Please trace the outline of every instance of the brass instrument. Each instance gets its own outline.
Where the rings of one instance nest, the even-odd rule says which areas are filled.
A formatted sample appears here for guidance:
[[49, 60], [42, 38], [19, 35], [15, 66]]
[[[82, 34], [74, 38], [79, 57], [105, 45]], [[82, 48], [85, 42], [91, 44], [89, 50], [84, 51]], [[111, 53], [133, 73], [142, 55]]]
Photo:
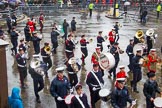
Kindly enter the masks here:
[[45, 47], [44, 49], [47, 54], [51, 54], [51, 50], [50, 46]]
[[153, 37], [154, 35], [154, 29], [151, 28], [146, 31], [146, 36], [148, 36]]
[[92, 43], [93, 42], [93, 38], [91, 37], [89, 37], [88, 40], [89, 43]]
[[73, 58], [70, 58], [68, 62], [71, 66], [71, 68], [75, 71], [73, 72], [78, 72], [79, 70], [79, 68], [76, 61], [76, 58], [72, 57]]
[[138, 30], [135, 35], [136, 38], [142, 43], [144, 43], [145, 42], [144, 37], [144, 32], [142, 30]]
[[120, 48], [119, 46], [117, 49], [119, 53], [119, 54], [123, 54], [125, 52], [121, 49]]

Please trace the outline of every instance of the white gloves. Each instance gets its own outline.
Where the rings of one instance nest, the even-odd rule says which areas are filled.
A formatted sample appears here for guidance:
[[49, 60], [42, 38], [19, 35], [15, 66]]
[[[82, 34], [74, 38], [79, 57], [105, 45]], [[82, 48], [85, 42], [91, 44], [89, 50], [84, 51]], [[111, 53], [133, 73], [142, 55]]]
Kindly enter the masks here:
[[95, 91], [98, 89], [95, 87], [93, 87], [92, 90]]
[[132, 101], [132, 105], [136, 105], [136, 101]]
[[130, 55], [133, 54], [129, 52], [128, 54]]
[[70, 89], [70, 93], [73, 93], [75, 91], [72, 89]]
[[60, 101], [64, 100], [60, 97], [57, 97], [58, 102], [59, 101]]

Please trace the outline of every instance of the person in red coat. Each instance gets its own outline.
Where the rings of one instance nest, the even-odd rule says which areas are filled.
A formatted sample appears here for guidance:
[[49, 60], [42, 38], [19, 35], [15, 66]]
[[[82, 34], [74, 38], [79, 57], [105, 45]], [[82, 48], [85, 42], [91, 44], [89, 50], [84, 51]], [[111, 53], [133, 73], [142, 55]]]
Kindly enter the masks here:
[[111, 47], [115, 42], [115, 35], [116, 37], [115, 29], [113, 27], [112, 29], [108, 34], [108, 39], [110, 43]]
[[156, 49], [151, 49], [149, 54], [148, 55], [148, 64], [147, 65], [148, 71], [151, 71], [156, 72], [156, 63], [158, 62], [158, 58], [156, 53]]
[[35, 29], [34, 30], [34, 25], [35, 25], [33, 21], [32, 22], [30, 18], [28, 18], [27, 26], [28, 25], [30, 29], [30, 32], [33, 33], [33, 32]]

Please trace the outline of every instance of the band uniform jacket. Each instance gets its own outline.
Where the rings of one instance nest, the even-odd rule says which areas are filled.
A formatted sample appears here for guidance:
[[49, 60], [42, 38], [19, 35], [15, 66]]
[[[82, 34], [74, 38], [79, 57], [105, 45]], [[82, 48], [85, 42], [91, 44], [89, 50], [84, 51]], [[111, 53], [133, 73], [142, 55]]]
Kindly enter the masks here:
[[131, 103], [131, 102], [134, 100], [130, 98], [132, 97], [130, 97], [128, 89], [125, 87], [122, 89], [121, 89], [117, 87], [116, 86], [112, 92], [111, 97], [111, 103], [113, 107], [114, 108], [127, 108], [127, 102]]
[[76, 48], [75, 47], [74, 43], [70, 40], [67, 39], [65, 43], [66, 49], [65, 51], [68, 52], [74, 52], [72, 51]]
[[63, 76], [63, 79], [60, 79], [57, 75], [53, 80], [50, 87], [50, 92], [52, 96], [56, 98], [60, 96], [60, 97], [64, 99], [66, 95], [67, 97], [68, 94], [68, 90], [70, 90], [70, 84], [67, 77], [65, 76]]
[[133, 71], [137, 71], [140, 70], [141, 72], [141, 67], [139, 63], [139, 61], [141, 58], [141, 56], [135, 55], [132, 59], [132, 61]]
[[149, 54], [148, 57], [148, 61], [147, 66], [149, 71], [153, 71], [156, 72], [156, 69], [157, 57], [154, 55]]
[[159, 93], [161, 92], [160, 87], [159, 89], [158, 85], [156, 81], [152, 81], [152, 83], [149, 79], [147, 80], [146, 81], [144, 84], [143, 92], [147, 100], [148, 98], [150, 101], [151, 96], [153, 98], [155, 98], [156, 94], [156, 92]]
[[16, 55], [16, 59], [18, 66], [19, 67], [26, 67], [26, 59], [24, 58], [19, 54]]
[[[83, 104], [85, 108], [90, 108], [89, 104], [88, 103], [87, 97], [85, 93], [83, 93], [82, 96], [76, 95], [79, 97]], [[72, 101], [71, 106], [71, 108], [83, 108], [77, 98], [74, 96], [71, 101]]]
[[104, 42], [105, 41], [103, 37], [101, 36], [97, 36], [97, 46], [102, 46], [102, 42]]

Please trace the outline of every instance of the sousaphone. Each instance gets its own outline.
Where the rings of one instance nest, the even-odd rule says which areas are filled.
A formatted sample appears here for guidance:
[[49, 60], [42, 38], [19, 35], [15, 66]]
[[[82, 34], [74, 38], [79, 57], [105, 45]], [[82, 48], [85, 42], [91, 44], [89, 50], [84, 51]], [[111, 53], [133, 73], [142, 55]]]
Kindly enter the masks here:
[[155, 30], [151, 28], [146, 31], [146, 36], [150, 36], [151, 38], [153, 36], [155, 31], [153, 31]]

